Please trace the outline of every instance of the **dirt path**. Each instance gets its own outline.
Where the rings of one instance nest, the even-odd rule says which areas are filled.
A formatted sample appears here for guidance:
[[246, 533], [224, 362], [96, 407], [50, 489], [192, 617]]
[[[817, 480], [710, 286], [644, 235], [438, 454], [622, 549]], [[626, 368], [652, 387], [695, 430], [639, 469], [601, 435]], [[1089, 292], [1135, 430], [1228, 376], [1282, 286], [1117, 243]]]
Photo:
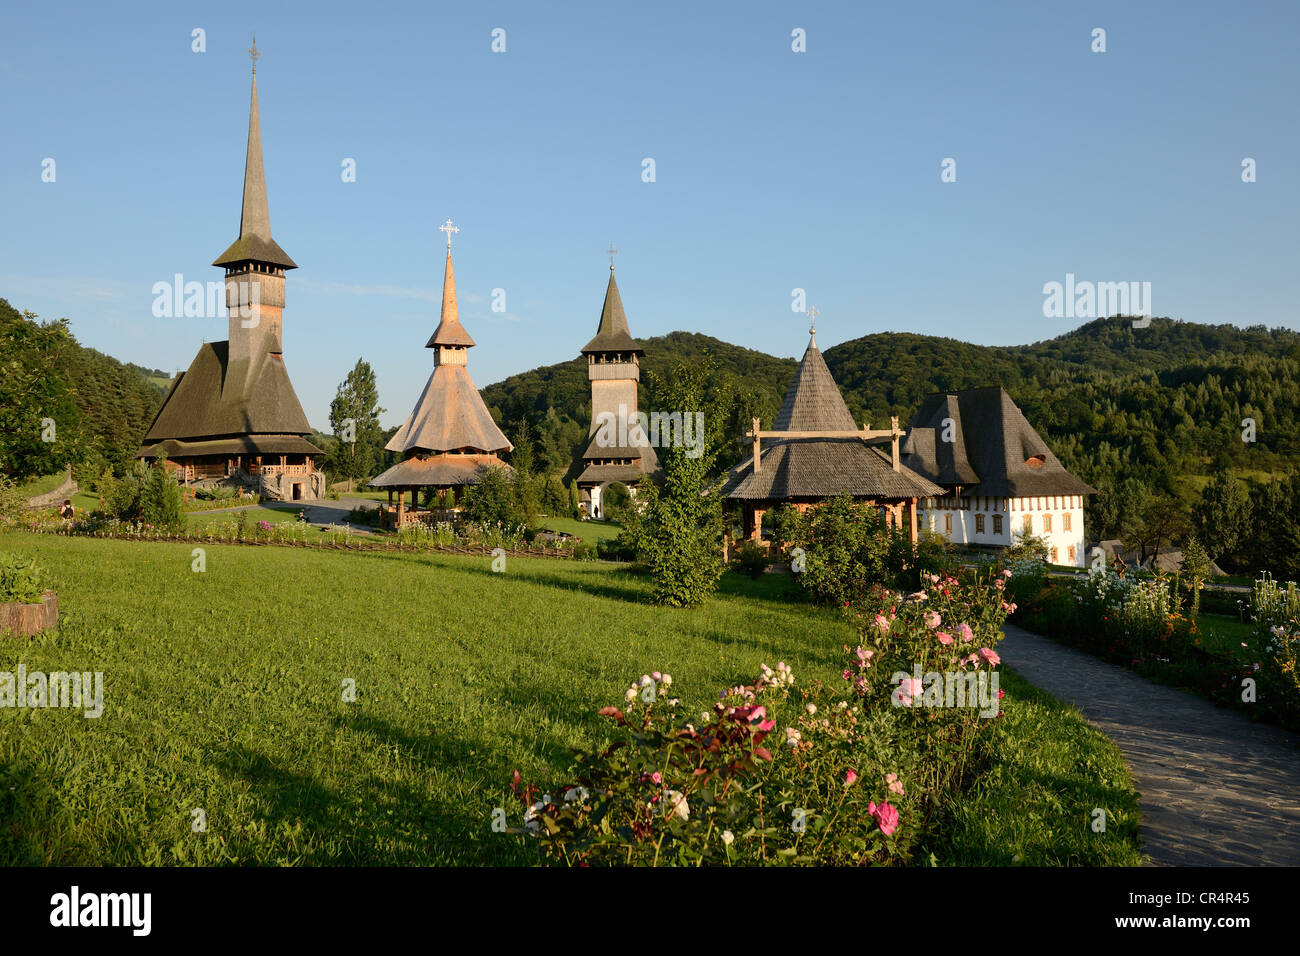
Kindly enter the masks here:
[[1007, 664], [1032, 683], [1076, 707], [1123, 750], [1141, 798], [1143, 853], [1156, 865], [1300, 865], [1300, 737], [1180, 691], [1152, 683], [1134, 673], [1008, 624], [999, 651]]

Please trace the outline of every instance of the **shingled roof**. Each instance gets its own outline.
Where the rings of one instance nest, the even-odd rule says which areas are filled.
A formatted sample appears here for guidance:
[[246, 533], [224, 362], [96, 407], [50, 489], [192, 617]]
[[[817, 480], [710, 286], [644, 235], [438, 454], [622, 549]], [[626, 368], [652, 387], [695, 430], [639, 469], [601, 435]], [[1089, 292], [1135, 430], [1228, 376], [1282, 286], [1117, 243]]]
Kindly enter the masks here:
[[[229, 369], [227, 341], [203, 344], [188, 370], [174, 380], [162, 406], [146, 434], [140, 454], [145, 456], [153, 445], [169, 440], [185, 443], [243, 436], [255, 446], [246, 450], [270, 453], [285, 453], [278, 448], [262, 447], [257, 444], [263, 437], [304, 436], [312, 431], [292, 386], [281, 354], [265, 352], [254, 358], [256, 363], [250, 375], [232, 380], [233, 388], [226, 388]], [[315, 455], [322, 452], [304, 440], [293, 450]]]
[[465, 367], [460, 365], [443, 364], [435, 367], [412, 413], [386, 446], [388, 450], [409, 453], [451, 451], [468, 448], [484, 452], [508, 451], [513, 447], [495, 423]]
[[396, 488], [465, 485], [477, 483], [490, 468], [502, 468], [509, 472], [511, 468], [493, 455], [440, 455], [409, 457], [366, 483], [370, 486]]
[[287, 270], [298, 267], [272, 238], [269, 217], [265, 176], [263, 165], [256, 79], [253, 75], [242, 211], [239, 237], [212, 264], [218, 266], [227, 266], [250, 260], [277, 265]]
[[[752, 467], [752, 456], [732, 470], [722, 492], [726, 498], [751, 500], [825, 499], [844, 495], [873, 499], [898, 499], [921, 498], [942, 494], [944, 490], [904, 466], [895, 472], [890, 456], [859, 438], [767, 439], [760, 442], [760, 468], [756, 473]], [[858, 429], [813, 338], [809, 343], [774, 424], [772, 431], [854, 431]]]
[[852, 431], [858, 428], [815, 342], [815, 337], [810, 337], [810, 342], [798, 367], [773, 426], [773, 430], [836, 431]]
[[[1001, 386], [996, 386], [932, 395], [921, 404], [900, 450], [902, 461], [931, 480], [948, 487], [961, 486], [964, 493], [992, 496], [1073, 495], [1096, 493], [1092, 487], [1066, 470]], [[951, 428], [951, 441], [943, 440]]]
[[582, 354], [606, 352], [631, 352], [644, 355], [644, 350], [636, 340], [632, 338], [612, 267], [597, 333], [581, 351]]
[[451, 253], [448, 249], [445, 267], [442, 305], [439, 324], [425, 347], [449, 346], [472, 347], [476, 344], [461, 324], [459, 318]]

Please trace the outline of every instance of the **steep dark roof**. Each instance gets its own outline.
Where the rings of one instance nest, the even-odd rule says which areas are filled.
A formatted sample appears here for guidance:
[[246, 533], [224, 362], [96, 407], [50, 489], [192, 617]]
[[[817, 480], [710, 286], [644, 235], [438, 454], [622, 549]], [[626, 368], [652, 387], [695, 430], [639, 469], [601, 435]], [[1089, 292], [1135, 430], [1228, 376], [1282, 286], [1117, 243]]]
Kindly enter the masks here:
[[[846, 495], [876, 499], [922, 498], [942, 494], [942, 489], [907, 468], [893, 469], [891, 458], [859, 438], [813, 439], [788, 439], [770, 438], [760, 441], [760, 469], [756, 474], [752, 468], [752, 456], [732, 470], [722, 492], [725, 497], [751, 500], [818, 499]], [[771, 431], [854, 431], [858, 429], [815, 342], [811, 338]]]
[[184, 458], [218, 455], [224, 456], [251, 455], [305, 454], [316, 456], [324, 453], [303, 437], [296, 435], [242, 435], [236, 437], [189, 442], [170, 439], [140, 449], [137, 457], [148, 458], [162, 457], [173, 460]]
[[[1002, 387], [996, 386], [929, 396], [920, 406], [901, 448], [902, 462], [937, 483], [947, 486], [962, 485], [964, 492], [990, 496], [1071, 495], [1095, 493], [1094, 489], [1065, 469]], [[952, 427], [952, 441], [944, 441], [945, 429]]]
[[605, 352], [632, 352], [644, 355], [644, 350], [636, 340], [632, 338], [612, 268], [597, 333], [593, 339], [581, 350], [582, 354]]
[[792, 431], [852, 431], [858, 429], [814, 340], [811, 339], [773, 425], [773, 430]]
[[188, 370], [175, 380], [143, 442], [145, 446], [169, 440], [187, 442], [228, 438], [245, 435], [305, 436], [312, 431], [294, 390], [280, 354], [264, 352], [254, 357], [252, 367], [239, 363], [236, 369], [229, 369], [227, 341], [203, 344]]
[[252, 86], [242, 211], [239, 237], [212, 264], [219, 266], [231, 265], [250, 260], [273, 264], [286, 269], [298, 268], [293, 261], [272, 238], [271, 231], [261, 144], [256, 77], [253, 76]]

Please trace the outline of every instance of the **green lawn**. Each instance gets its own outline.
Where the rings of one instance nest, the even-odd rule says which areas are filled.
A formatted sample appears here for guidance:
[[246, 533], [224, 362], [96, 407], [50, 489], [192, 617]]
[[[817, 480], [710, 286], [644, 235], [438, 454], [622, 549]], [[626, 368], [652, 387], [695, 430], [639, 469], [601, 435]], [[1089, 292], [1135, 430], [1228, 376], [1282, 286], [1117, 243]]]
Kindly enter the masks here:
[[1206, 651], [1244, 660], [1254, 661], [1258, 656], [1258, 649], [1254, 650], [1256, 641], [1252, 624], [1243, 622], [1234, 617], [1223, 615], [1202, 613], [1197, 616], [1200, 632], [1201, 645]]
[[617, 538], [622, 529], [621, 525], [614, 521], [594, 520], [582, 521], [569, 518], [552, 517], [539, 519], [539, 525], [542, 529], [566, 533], [580, 538], [586, 543], [593, 543], [597, 540], [611, 540]]
[[[251, 525], [255, 525], [259, 520], [271, 523], [294, 522], [302, 508], [300, 504], [261, 504], [244, 507], [242, 513], [247, 515], [246, 521]], [[188, 527], [202, 526], [208, 523], [219, 523], [236, 522], [242, 511], [236, 510], [221, 510], [219, 511], [199, 511], [186, 513], [184, 517]]]
[[[553, 778], [567, 769], [570, 747], [590, 747], [608, 739], [598, 707], [619, 701], [629, 681], [651, 669], [670, 671], [685, 707], [702, 709], [725, 686], [753, 679], [760, 663], [790, 662], [799, 680], [836, 680], [842, 649], [853, 633], [832, 611], [809, 607], [790, 578], [771, 574], [756, 582], [730, 574], [706, 608], [689, 612], [645, 606], [648, 583], [618, 565], [511, 557], [505, 574], [493, 574], [489, 558], [403, 553], [361, 554], [273, 547], [206, 546], [206, 572], [193, 572], [192, 544], [133, 542], [0, 533], [0, 549], [32, 554], [57, 576], [61, 630], [31, 639], [0, 641], [0, 669], [103, 671], [106, 710], [98, 720], [65, 710], [0, 710], [0, 864], [508, 864], [528, 861], [514, 838], [492, 833], [489, 819], [516, 767], [529, 779]], [[952, 844], [938, 849], [940, 862], [1007, 862], [1021, 846], [1021, 862], [1135, 862], [1134, 838], [1122, 828], [1075, 855], [1079, 807], [1126, 805], [1137, 798], [1116, 770], [1117, 750], [1056, 702], [1008, 680], [1002, 791], [981, 797], [992, 812], [954, 819]], [[207, 831], [192, 832], [195, 808], [206, 813]], [[356, 683], [357, 703], [341, 701], [346, 680]]]
[[62, 485], [68, 476], [64, 470], [54, 474], [28, 479], [17, 486], [19, 490], [26, 498], [33, 498], [53, 491]]

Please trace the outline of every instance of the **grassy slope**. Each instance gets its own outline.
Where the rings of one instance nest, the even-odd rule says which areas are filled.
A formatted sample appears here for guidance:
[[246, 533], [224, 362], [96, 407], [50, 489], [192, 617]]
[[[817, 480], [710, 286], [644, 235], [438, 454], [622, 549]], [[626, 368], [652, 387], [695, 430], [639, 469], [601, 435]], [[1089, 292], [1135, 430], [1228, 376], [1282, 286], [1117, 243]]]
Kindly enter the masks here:
[[[630, 679], [651, 668], [671, 672], [687, 708], [701, 708], [720, 687], [753, 677], [760, 662], [789, 661], [800, 679], [832, 678], [848, 629], [832, 612], [808, 608], [789, 579], [771, 575], [756, 583], [728, 575], [720, 594], [699, 612], [645, 608], [646, 583], [609, 564], [511, 559], [506, 575], [491, 574], [488, 559], [408, 554], [365, 555], [278, 548], [207, 547], [205, 574], [191, 572], [191, 546], [4, 534], [0, 548], [33, 554], [58, 577], [62, 629], [22, 642], [4, 639], [0, 670], [99, 670], [105, 673], [105, 716], [91, 721], [69, 711], [0, 709], [0, 863], [131, 864], [200, 863], [510, 863], [524, 860], [513, 839], [491, 833], [490, 818], [514, 767], [533, 780], [553, 776], [567, 767], [569, 749], [606, 740], [598, 706], [617, 701]], [[1030, 729], [1048, 728], [1070, 744], [1020, 741], [1014, 767], [1015, 802], [1040, 818], [1073, 823], [1079, 798], [1061, 802], [1055, 791], [1118, 759], [1114, 748], [1072, 719], [1040, 717]], [[982, 861], [1022, 830], [1011, 813], [987, 824], [964, 854]], [[1042, 779], [1024, 755], [1049, 750], [1058, 769]], [[191, 833], [192, 809], [205, 809], [208, 832]], [[358, 703], [340, 702], [345, 678], [356, 680]], [[1031, 716], [1051, 705], [1023, 703]]]

